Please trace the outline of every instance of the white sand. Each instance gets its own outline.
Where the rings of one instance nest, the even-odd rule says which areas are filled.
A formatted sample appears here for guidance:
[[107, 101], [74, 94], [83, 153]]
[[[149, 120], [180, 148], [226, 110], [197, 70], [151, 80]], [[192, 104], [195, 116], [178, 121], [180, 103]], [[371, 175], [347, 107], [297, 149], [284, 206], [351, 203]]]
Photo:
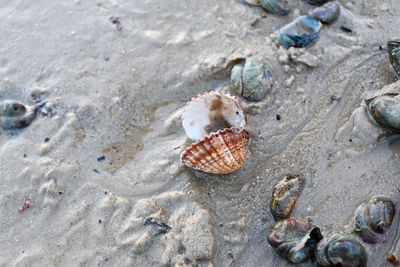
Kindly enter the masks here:
[[[254, 266], [288, 266], [286, 262], [275, 255], [266, 240], [266, 232], [274, 223], [268, 207], [273, 186], [287, 173], [302, 173], [307, 182], [294, 210], [293, 217], [311, 216], [324, 234], [351, 232], [353, 228], [353, 213], [360, 202], [376, 194], [386, 195], [399, 204], [399, 162], [400, 142], [395, 137], [376, 139], [383, 131], [371, 123], [366, 114], [363, 102], [364, 95], [394, 81], [385, 49], [387, 40], [400, 35], [399, 19], [400, 3], [396, 0], [341, 0], [341, 16], [334, 24], [322, 28], [320, 41], [306, 50], [306, 60], [295, 51], [279, 50], [269, 37], [274, 31], [308, 11], [310, 6], [299, 0], [290, 1], [294, 10], [287, 16], [270, 15], [261, 9], [243, 6], [235, 0], [185, 0], [25, 1], [0, 1], [0, 99], [13, 99], [32, 104], [31, 94], [40, 95], [52, 108], [53, 116], [38, 116], [32, 124], [20, 131], [0, 131], [0, 266]], [[251, 137], [247, 164], [236, 173], [220, 176], [194, 172], [180, 164], [179, 154], [190, 142], [185, 135], [180, 118], [184, 103], [199, 93], [220, 87], [232, 93], [225, 64], [230, 57], [251, 55], [263, 57], [272, 68], [274, 83], [272, 91], [261, 103], [246, 103]], [[382, 265], [398, 224], [398, 214], [389, 234], [389, 242], [381, 245], [366, 245], [371, 267]], [[158, 226], [144, 223], [149, 216], [172, 227], [168, 233], [161, 232]], [[25, 196], [32, 196], [32, 207], [19, 214]], [[120, 32], [108, 19], [117, 16], [123, 27]], [[287, 52], [298, 62], [285, 65]], [[339, 30], [342, 24], [352, 29], [352, 35]], [[104, 155], [105, 161], [96, 160]]]

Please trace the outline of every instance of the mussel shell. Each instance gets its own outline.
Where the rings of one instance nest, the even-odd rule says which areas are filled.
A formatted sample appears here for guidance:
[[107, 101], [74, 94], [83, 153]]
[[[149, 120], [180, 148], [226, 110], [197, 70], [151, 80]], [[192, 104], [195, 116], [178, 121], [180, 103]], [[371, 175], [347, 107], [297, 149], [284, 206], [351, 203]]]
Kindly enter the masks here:
[[260, 0], [260, 3], [262, 7], [266, 10], [271, 13], [285, 15], [289, 13], [290, 11], [287, 0]]
[[21, 128], [26, 126], [30, 124], [36, 116], [36, 112], [35, 108], [23, 105], [24, 104], [11, 100], [5, 100], [0, 102], [0, 127], [9, 130]]
[[359, 242], [355, 240], [350, 236], [344, 236], [336, 234], [322, 240], [318, 245], [316, 256], [316, 259], [319, 265], [323, 267], [337, 266], [352, 267], [366, 267], [368, 259], [367, 253], [363, 245]]
[[390, 62], [392, 67], [396, 74], [399, 79], [400, 77], [400, 39], [394, 39], [388, 41], [387, 46], [389, 57]]
[[233, 87], [237, 94], [250, 101], [258, 101], [264, 98], [266, 94], [273, 84], [271, 72], [267, 70], [265, 65], [258, 60], [254, 58], [249, 58], [244, 61], [237, 64], [232, 68], [231, 73], [231, 79]]
[[340, 4], [336, 1], [331, 1], [319, 7], [309, 10], [308, 14], [309, 16], [322, 22], [323, 23], [329, 24], [335, 21], [338, 17], [340, 13]]
[[355, 231], [360, 234], [361, 238], [368, 243], [383, 243], [387, 241], [387, 237], [385, 232], [389, 229], [392, 223], [395, 213], [395, 207], [392, 201], [386, 197], [374, 196], [368, 203], [364, 203], [360, 205], [356, 211], [355, 220]]
[[[308, 16], [301, 16], [296, 19], [279, 30], [278, 40], [280, 44], [288, 48], [292, 46], [295, 47], [305, 47], [309, 46], [314, 43], [319, 39], [320, 31], [322, 27], [322, 23]], [[303, 29], [300, 31], [299, 33], [299, 29]]]
[[274, 188], [272, 194], [272, 198], [270, 206], [271, 213], [276, 221], [289, 218], [293, 210], [298, 197], [303, 189], [305, 182], [304, 178], [298, 175], [286, 175], [284, 179], [277, 184]]
[[249, 6], [257, 6], [257, 7], [261, 5], [260, 2], [260, 0], [238, 0], [242, 3]]
[[396, 132], [400, 131], [400, 81], [396, 82], [386, 86], [380, 90], [366, 97], [365, 101], [369, 112], [376, 122], [382, 126], [386, 128]]
[[319, 228], [313, 226], [311, 222], [307, 220], [295, 218], [289, 218], [278, 222], [271, 228], [267, 235], [267, 242], [273, 247], [275, 252], [280, 256], [286, 259], [292, 263], [300, 263], [309, 259], [313, 253], [318, 242], [323, 238], [319, 229]]

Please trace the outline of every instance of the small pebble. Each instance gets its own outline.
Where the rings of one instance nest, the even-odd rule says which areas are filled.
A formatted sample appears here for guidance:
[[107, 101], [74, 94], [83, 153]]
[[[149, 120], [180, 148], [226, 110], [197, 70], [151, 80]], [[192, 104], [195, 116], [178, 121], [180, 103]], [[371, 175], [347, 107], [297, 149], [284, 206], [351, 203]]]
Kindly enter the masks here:
[[104, 155], [102, 156], [97, 158], [97, 161], [100, 162], [105, 160], [105, 156]]
[[93, 169], [93, 171], [99, 174], [100, 173], [97, 169]]
[[44, 140], [45, 143], [46, 141], [46, 143], [50, 141], [50, 138], [46, 137]]
[[110, 58], [108, 56], [104, 56], [104, 61], [107, 61], [105, 62], [109, 61]]
[[99, 218], [98, 223], [101, 224], [102, 222], [101, 218], [100, 220]]
[[292, 86], [295, 80], [295, 76], [293, 75], [292, 75], [287, 79], [286, 79], [284, 83], [287, 88]]
[[352, 33], [352, 30], [344, 26], [340, 26], [342, 27], [340, 29], [345, 32], [348, 33]]
[[278, 114], [276, 114], [276, 118], [278, 121], [281, 120], [281, 116]]

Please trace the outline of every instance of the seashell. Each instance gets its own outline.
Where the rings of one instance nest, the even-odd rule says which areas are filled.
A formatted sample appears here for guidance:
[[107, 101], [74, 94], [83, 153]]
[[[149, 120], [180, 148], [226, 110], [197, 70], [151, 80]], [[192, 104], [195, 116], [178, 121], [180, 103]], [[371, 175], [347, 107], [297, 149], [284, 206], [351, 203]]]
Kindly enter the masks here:
[[326, 238], [325, 238], [319, 243], [317, 248], [316, 259], [319, 265], [318, 266], [326, 267], [337, 266], [362, 267], [367, 267], [367, 260], [368, 260], [366, 251], [363, 245], [351, 237], [347, 235], [344, 236], [336, 234]]
[[320, 32], [322, 25], [322, 23], [308, 16], [301, 16], [296, 19], [292, 22], [283, 27], [279, 30], [278, 39], [279, 43], [287, 48], [292, 47], [306, 47], [316, 42], [319, 38]]
[[314, 227], [310, 221], [302, 219], [293, 218], [289, 218], [278, 222], [273, 227], [267, 234], [267, 241], [274, 249], [277, 254], [282, 257], [293, 263], [300, 263], [309, 259], [313, 253], [319, 241], [323, 238], [318, 227]]
[[377, 123], [383, 127], [396, 132], [400, 132], [400, 81], [391, 84], [384, 87], [380, 90], [366, 96], [365, 101], [369, 112], [373, 118]]
[[4, 100], [0, 102], [0, 126], [5, 129], [16, 129], [24, 127], [30, 124], [36, 116], [36, 107], [26, 106], [18, 102], [11, 100]]
[[398, 79], [400, 79], [400, 39], [394, 39], [388, 41], [387, 46], [389, 57], [390, 62], [393, 69]]
[[240, 0], [240, 2], [246, 5], [251, 6], [257, 6], [257, 7], [261, 5], [260, 0]]
[[321, 5], [326, 3], [332, 0], [305, 0], [306, 2], [312, 5]]
[[383, 243], [387, 241], [387, 236], [385, 232], [389, 229], [393, 220], [395, 213], [395, 207], [392, 201], [385, 197], [378, 196], [374, 196], [368, 203], [362, 203], [356, 211], [355, 216], [355, 232], [360, 235], [364, 242], [371, 243]]
[[303, 189], [305, 182], [304, 178], [298, 175], [292, 176], [294, 175], [286, 175], [283, 180], [278, 183], [274, 188], [272, 194], [272, 200], [270, 205], [270, 209], [273, 216], [276, 221], [277, 221], [289, 218], [293, 210], [298, 197]]
[[225, 174], [233, 172], [242, 167], [246, 160], [249, 138], [247, 130], [247, 121], [245, 112], [236, 97], [216, 91], [212, 91], [195, 97], [186, 105], [182, 116], [183, 126], [187, 135], [193, 140], [198, 140], [180, 154], [182, 163], [192, 168], [209, 173], [218, 174]]
[[258, 60], [253, 58], [249, 58], [242, 62], [237, 64], [232, 68], [231, 73], [231, 78], [232, 84], [237, 94], [250, 101], [258, 101], [264, 98], [267, 92], [272, 86], [273, 82], [271, 72], [265, 69], [265, 66]]
[[340, 13], [340, 4], [336, 1], [331, 1], [319, 7], [309, 10], [308, 15], [309, 16], [322, 22], [323, 23], [329, 24], [335, 21], [338, 17]]
[[260, 3], [262, 7], [266, 10], [271, 13], [285, 15], [289, 13], [290, 11], [289, 7], [288, 6], [288, 1], [286, 0], [260, 0]]

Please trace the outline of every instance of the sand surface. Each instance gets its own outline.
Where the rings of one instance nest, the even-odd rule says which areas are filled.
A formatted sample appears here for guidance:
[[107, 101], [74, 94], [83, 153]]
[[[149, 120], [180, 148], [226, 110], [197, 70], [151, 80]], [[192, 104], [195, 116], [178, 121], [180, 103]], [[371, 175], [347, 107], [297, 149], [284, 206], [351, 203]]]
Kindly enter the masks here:
[[[48, 114], [39, 114], [32, 124], [22, 130], [0, 131], [0, 266], [288, 266], [287, 262], [276, 256], [266, 240], [266, 232], [274, 223], [269, 208], [272, 187], [288, 173], [299, 173], [305, 177], [306, 184], [292, 215], [296, 217], [311, 217], [324, 235], [352, 232], [353, 214], [359, 204], [373, 195], [385, 195], [399, 205], [399, 164], [400, 142], [397, 136], [377, 138], [385, 132], [372, 123], [365, 110], [364, 96], [395, 81], [385, 48], [387, 39], [400, 36], [399, 18], [400, 2], [396, 0], [341, 0], [341, 15], [335, 23], [323, 27], [319, 41], [305, 52], [313, 57], [315, 68], [292, 62], [285, 64], [287, 52], [272, 42], [273, 32], [309, 10], [311, 6], [300, 0], [291, 1], [292, 11], [288, 16], [272, 15], [259, 8], [246, 7], [235, 0], [184, 0], [14, 1], [1, 0], [0, 5], [0, 99], [14, 99], [31, 105], [38, 100], [47, 101]], [[179, 155], [191, 142], [185, 135], [180, 117], [185, 103], [198, 94], [216, 88], [233, 94], [227, 64], [232, 57], [262, 57], [270, 67], [274, 81], [272, 90], [261, 102], [242, 102], [248, 114], [250, 144], [246, 165], [230, 175], [210, 175], [192, 170], [180, 164]], [[367, 246], [370, 267], [381, 266], [398, 228], [399, 215], [397, 210], [395, 220], [390, 230], [388, 243]], [[20, 214], [19, 209], [27, 196], [32, 197], [31, 207]], [[170, 229], [145, 221], [150, 217], [166, 224]], [[343, 25], [352, 29], [350, 34], [339, 29]], [[111, 23], [110, 17], [119, 18], [120, 25]], [[300, 266], [314, 266], [311, 261]]]

